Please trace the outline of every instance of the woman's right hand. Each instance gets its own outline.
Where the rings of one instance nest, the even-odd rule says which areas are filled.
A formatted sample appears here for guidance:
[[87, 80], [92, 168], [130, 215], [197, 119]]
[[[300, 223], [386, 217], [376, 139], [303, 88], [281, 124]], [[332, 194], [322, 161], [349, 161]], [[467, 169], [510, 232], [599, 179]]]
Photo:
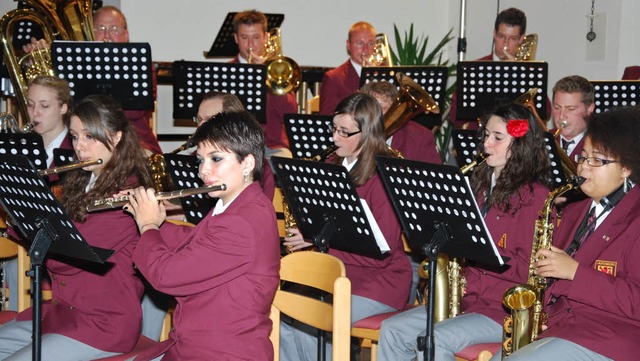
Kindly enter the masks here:
[[296, 251], [313, 246], [313, 244], [304, 240], [303, 236], [298, 228], [286, 228], [287, 234], [285, 238], [283, 243], [291, 253], [292, 252]]

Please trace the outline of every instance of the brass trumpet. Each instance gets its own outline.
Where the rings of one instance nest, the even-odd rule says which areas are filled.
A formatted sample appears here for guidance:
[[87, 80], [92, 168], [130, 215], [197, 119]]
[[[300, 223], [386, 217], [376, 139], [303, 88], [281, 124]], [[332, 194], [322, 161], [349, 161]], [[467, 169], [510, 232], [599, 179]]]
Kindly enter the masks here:
[[[160, 192], [156, 193], [157, 200], [166, 200], [190, 196], [193, 195], [218, 191], [223, 191], [227, 189], [226, 183], [219, 185], [212, 185], [196, 188], [186, 189], [167, 192]], [[87, 212], [94, 212], [103, 210], [120, 208], [129, 203], [129, 196], [127, 195], [118, 197], [108, 198], [100, 200], [96, 200], [92, 205], [87, 206]]]
[[58, 174], [69, 171], [93, 165], [102, 164], [104, 160], [100, 159], [91, 160], [80, 162], [70, 164], [58, 167], [42, 170], [38, 172], [40, 176], [47, 176], [53, 174]]

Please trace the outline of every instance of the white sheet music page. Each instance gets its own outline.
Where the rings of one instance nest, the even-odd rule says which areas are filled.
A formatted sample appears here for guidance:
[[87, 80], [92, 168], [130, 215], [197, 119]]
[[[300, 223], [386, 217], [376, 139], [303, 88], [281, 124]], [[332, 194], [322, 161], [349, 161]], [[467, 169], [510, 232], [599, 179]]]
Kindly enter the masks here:
[[390, 248], [371, 211], [368, 205], [364, 199], [360, 199], [362, 205], [368, 221], [370, 225], [374, 235], [377, 244], [380, 250], [383, 254], [390, 251]]

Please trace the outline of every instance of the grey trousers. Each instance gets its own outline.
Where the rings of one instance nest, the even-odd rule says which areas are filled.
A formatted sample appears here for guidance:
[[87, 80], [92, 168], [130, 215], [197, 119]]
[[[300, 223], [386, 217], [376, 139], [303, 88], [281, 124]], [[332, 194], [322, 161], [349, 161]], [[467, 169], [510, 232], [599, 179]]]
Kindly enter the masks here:
[[[317, 360], [317, 330], [299, 322], [289, 324], [281, 321], [280, 326], [280, 361], [294, 361]], [[382, 303], [363, 297], [352, 295], [351, 298], [352, 303], [351, 326], [358, 320], [377, 314], [396, 311], [396, 309]], [[326, 361], [332, 360], [331, 336], [327, 336], [326, 355]]]
[[[41, 342], [42, 348], [42, 359], [49, 361], [85, 361], [117, 355], [118, 353], [103, 351], [78, 341], [62, 335], [56, 334], [47, 334], [42, 336]], [[28, 361], [32, 360], [32, 321], [15, 321], [15, 320], [0, 326], [0, 360], [15, 361]]]

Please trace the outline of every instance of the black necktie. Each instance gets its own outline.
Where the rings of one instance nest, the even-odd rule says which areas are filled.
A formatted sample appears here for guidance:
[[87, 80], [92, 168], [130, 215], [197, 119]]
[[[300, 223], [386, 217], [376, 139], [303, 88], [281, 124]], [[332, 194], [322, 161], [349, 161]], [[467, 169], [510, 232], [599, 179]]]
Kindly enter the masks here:
[[574, 144], [575, 141], [573, 140], [568, 141], [562, 138], [561, 137], [562, 148], [567, 155], [569, 154], [568, 149], [570, 145]]
[[574, 239], [567, 250], [568, 255], [574, 255], [577, 251], [580, 246], [583, 245], [587, 238], [595, 231], [597, 219], [595, 213], [595, 205], [590, 210], [586, 219], [586, 223], [582, 223], [576, 235], [580, 237], [574, 237]]

